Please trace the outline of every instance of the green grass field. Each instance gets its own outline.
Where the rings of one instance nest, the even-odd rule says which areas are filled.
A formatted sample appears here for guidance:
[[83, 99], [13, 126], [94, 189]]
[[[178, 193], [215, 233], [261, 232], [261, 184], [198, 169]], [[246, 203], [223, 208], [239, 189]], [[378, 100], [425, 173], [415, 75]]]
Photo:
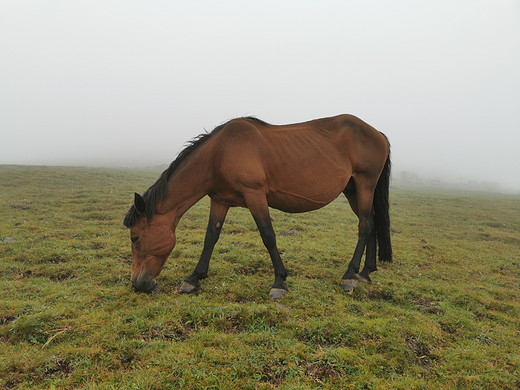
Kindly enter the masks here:
[[150, 294], [136, 294], [130, 288], [130, 247], [128, 231], [122, 226], [122, 218], [131, 203], [134, 191], [142, 192], [157, 179], [159, 172], [101, 169], [0, 166], [0, 386], [5, 389], [64, 388], [107, 389], [444, 389], [516, 389], [520, 388], [520, 196], [418, 191], [391, 188], [391, 212], [395, 262], [380, 265], [371, 285], [360, 285], [353, 295], [344, 294], [339, 283], [355, 246], [357, 221], [343, 197], [322, 210], [296, 216], [272, 210], [280, 252], [289, 271], [289, 294], [276, 304], [267, 297], [273, 279], [271, 262], [247, 209], [230, 210], [210, 266], [210, 275], [195, 295], [179, 295], [177, 290], [183, 279], [191, 273], [201, 252], [210, 201], [203, 199], [183, 217], [177, 230], [177, 245], [158, 279], [162, 291]]

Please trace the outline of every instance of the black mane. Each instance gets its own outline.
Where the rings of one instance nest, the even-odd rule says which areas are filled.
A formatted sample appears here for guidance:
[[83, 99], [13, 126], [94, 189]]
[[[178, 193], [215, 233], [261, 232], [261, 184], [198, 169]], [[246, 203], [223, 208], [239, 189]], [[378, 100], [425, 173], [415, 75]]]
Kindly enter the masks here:
[[[188, 142], [186, 147], [180, 152], [176, 158], [162, 174], [156, 182], [142, 195], [145, 202], [145, 212], [149, 221], [151, 220], [156, 210], [156, 205], [164, 200], [167, 194], [167, 185], [170, 178], [176, 170], [189, 155], [208, 140], [216, 134], [229, 123], [233, 120], [227, 122], [216, 127], [213, 131], [204, 133], [199, 135]], [[134, 226], [138, 219], [139, 215], [135, 207], [132, 205], [126, 214], [123, 222], [125, 227], [130, 228]], [[254, 117], [245, 117], [237, 119], [246, 119], [254, 121], [265, 126], [270, 124]]]

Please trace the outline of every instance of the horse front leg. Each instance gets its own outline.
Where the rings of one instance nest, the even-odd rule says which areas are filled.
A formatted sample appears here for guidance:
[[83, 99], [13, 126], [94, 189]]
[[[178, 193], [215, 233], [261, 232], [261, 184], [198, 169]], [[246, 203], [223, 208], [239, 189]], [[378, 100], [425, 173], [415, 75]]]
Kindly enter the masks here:
[[191, 293], [198, 289], [200, 285], [199, 281], [208, 277], [209, 263], [214, 247], [220, 235], [225, 218], [229, 209], [229, 206], [211, 200], [210, 211], [210, 215], [205, 237], [203, 249], [199, 260], [193, 272], [182, 284], [179, 289], [179, 293]]

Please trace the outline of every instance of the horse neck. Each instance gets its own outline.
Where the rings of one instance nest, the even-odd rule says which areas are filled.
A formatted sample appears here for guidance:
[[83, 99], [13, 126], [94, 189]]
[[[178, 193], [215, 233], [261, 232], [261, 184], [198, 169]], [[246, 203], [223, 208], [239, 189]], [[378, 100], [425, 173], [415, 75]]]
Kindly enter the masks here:
[[165, 200], [157, 207], [159, 214], [168, 214], [173, 222], [173, 230], [175, 230], [178, 222], [184, 213], [188, 210], [203, 197], [207, 194], [208, 190], [209, 176], [209, 168], [205, 162], [193, 156], [183, 163], [173, 174], [168, 183], [167, 194]]

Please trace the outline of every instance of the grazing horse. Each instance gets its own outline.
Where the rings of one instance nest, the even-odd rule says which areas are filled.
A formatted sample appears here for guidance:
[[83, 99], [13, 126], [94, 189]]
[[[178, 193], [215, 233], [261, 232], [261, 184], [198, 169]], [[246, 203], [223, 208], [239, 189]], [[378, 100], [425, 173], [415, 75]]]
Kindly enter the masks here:
[[[287, 271], [279, 254], [269, 212], [269, 206], [290, 213], [306, 212], [324, 207], [343, 193], [359, 220], [357, 245], [341, 283], [344, 291], [351, 291], [359, 281], [370, 282], [369, 274], [376, 270], [376, 246], [380, 261], [392, 261], [388, 196], [390, 171], [390, 147], [386, 136], [353, 115], [340, 115], [291, 125], [271, 125], [253, 117], [237, 118], [215, 128], [212, 132], [201, 135], [191, 142], [142, 196], [136, 193], [133, 204], [125, 215], [124, 224], [130, 231], [132, 254], [131, 282], [136, 291], [151, 292], [156, 288], [156, 280], [176, 242], [175, 230], [182, 215], [205, 195], [211, 198], [209, 220], [201, 256], [193, 272], [180, 287], [180, 293], [190, 293], [199, 288], [199, 281], [207, 277], [210, 258], [230, 207], [247, 207], [251, 213], [273, 263], [275, 279], [269, 295], [273, 300], [285, 296]], [[366, 248], [366, 257], [364, 269], [359, 274], [360, 264]]]

